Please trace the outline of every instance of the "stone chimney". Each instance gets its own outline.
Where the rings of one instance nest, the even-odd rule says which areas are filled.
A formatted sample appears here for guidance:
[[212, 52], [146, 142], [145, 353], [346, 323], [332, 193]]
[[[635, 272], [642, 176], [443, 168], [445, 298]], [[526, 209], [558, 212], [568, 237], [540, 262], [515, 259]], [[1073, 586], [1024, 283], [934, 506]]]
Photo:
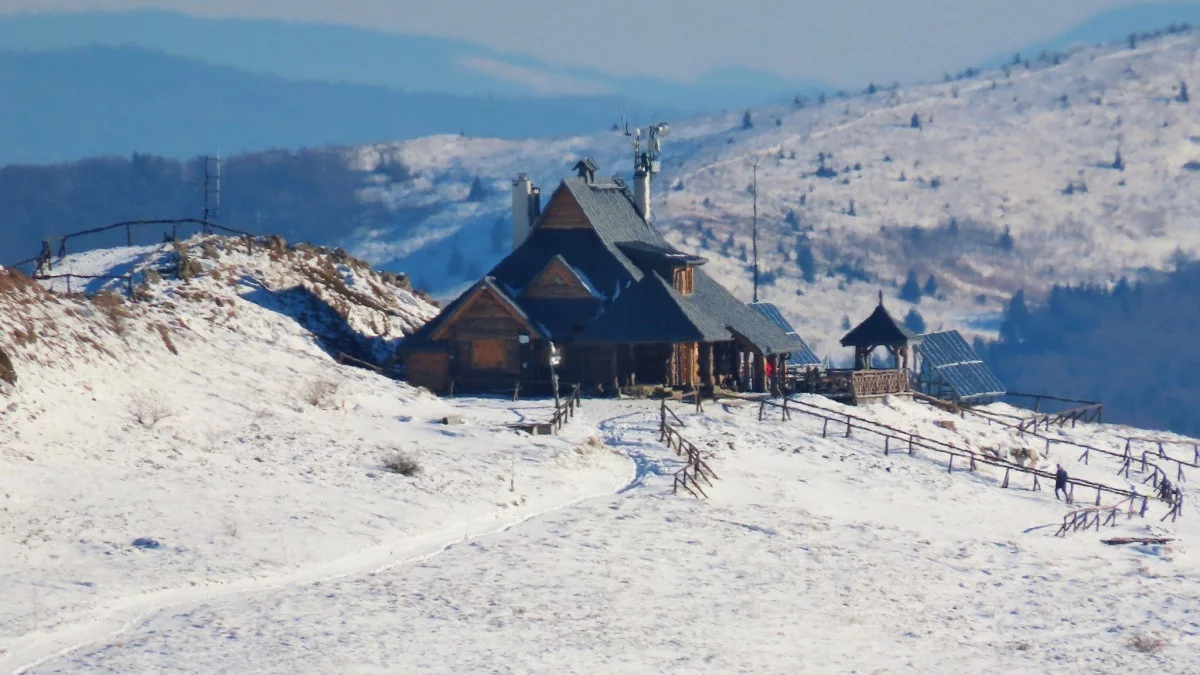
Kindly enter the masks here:
[[520, 174], [513, 182], [512, 202], [513, 206], [513, 251], [522, 245], [529, 235], [533, 224], [540, 214], [540, 190], [532, 185], [531, 181], [524, 174]]
[[634, 178], [634, 189], [635, 205], [648, 225], [651, 221], [651, 176], [650, 172], [643, 168], [639, 168], [635, 171]]

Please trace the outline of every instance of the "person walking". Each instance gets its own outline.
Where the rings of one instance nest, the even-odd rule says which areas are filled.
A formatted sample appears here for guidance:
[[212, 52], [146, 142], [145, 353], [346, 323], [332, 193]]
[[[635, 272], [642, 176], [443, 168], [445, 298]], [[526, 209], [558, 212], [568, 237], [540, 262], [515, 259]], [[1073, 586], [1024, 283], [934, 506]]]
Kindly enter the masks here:
[[1063, 493], [1063, 501], [1069, 501], [1069, 495], [1067, 487], [1068, 483], [1068, 475], [1065, 469], [1059, 463], [1057, 466], [1055, 478], [1055, 495], [1057, 500], [1060, 489]]

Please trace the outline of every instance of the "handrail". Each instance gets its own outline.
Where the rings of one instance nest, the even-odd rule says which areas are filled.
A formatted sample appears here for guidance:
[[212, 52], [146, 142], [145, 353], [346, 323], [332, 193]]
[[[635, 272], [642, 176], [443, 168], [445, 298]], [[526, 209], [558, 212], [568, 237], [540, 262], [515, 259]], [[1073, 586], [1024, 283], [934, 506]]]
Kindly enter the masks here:
[[[1021, 434], [1027, 434], [1046, 441], [1047, 451], [1052, 443], [1083, 449], [1083, 453], [1079, 459], [1087, 465], [1091, 451], [1122, 460], [1122, 465], [1118, 472], [1129, 478], [1129, 470], [1133, 460], [1128, 453], [1128, 445], [1125, 453], [1105, 449], [1068, 440], [1048, 437], [1037, 432], [1024, 429], [1018, 425], [1009, 423], [998, 417], [1002, 414], [986, 411], [982, 411], [975, 408], [959, 408], [960, 417], [968, 413], [1017, 431]], [[1143, 483], [1152, 480], [1152, 484], [1155, 488], [1168, 475], [1161, 467], [1147, 459], [1149, 453], [1143, 452], [1139, 459], [1143, 472], [1150, 466], [1152, 473]], [[1184, 466], [1200, 469], [1200, 464], [1193, 464], [1164, 455], [1160, 458], [1177, 463], [1176, 481], [1187, 481], [1183, 470]], [[928, 397], [916, 397], [916, 399], [928, 403], [941, 400]]]
[[668, 413], [682, 426], [683, 422], [666, 404], [666, 399], [663, 399], [660, 410], [660, 440], [679, 455], [687, 453], [687, 463], [673, 474], [672, 494], [677, 494], [681, 487], [695, 498], [708, 497], [700, 483], [702, 479], [709, 487], [713, 486], [712, 480], [719, 480], [719, 476], [715, 473], [704, 459], [699, 449], [691, 442], [684, 438], [680, 431], [667, 420]]
[[[953, 459], [958, 458], [969, 461], [969, 471], [975, 471], [978, 463], [1006, 469], [1002, 488], [1007, 488], [1012, 470], [1034, 476], [1033, 490], [1041, 490], [1039, 477], [1052, 481], [1056, 478], [1054, 474], [976, 455], [973, 451], [964, 449], [911, 432], [905, 431], [846, 413], [842, 413], [799, 401], [791, 400], [792, 409], [824, 420], [822, 437], [827, 437], [829, 422], [845, 426], [848, 438], [858, 421], [858, 429], [883, 436], [885, 441], [884, 448], [885, 455], [890, 454], [892, 440], [908, 443], [908, 454], [912, 455], [917, 447], [949, 456], [948, 471], [953, 472]], [[1076, 485], [1097, 490], [1097, 505], [1105, 492], [1124, 497], [1143, 499], [1142, 514], [1146, 511], [1149, 497], [1135, 492], [1083, 479], [1068, 477], [1067, 482], [1070, 487]], [[773, 401], [764, 400], [763, 405], [781, 406]], [[840, 415], [843, 419], [834, 418], [830, 415]]]
[[[1132, 518], [1134, 511], [1134, 501], [1131, 497], [1110, 506], [1091, 506], [1068, 513], [1064, 517], [1062, 525], [1055, 535], [1063, 537], [1070, 532], [1085, 530], [1094, 525], [1097, 531], [1101, 530], [1102, 524], [1116, 526], [1119, 511], [1123, 505], [1128, 504], [1128, 518]], [[1109, 512], [1101, 523], [1101, 517], [1102, 512]], [[1144, 512], [1140, 515], [1144, 517]]]
[[[41, 264], [47, 264], [52, 268], [51, 258], [56, 257], [60, 260], [67, 255], [66, 242], [70, 239], [125, 228], [127, 245], [132, 245], [132, 228], [141, 226], [170, 225], [176, 226], [183, 225], [198, 225], [203, 233], [208, 234], [215, 230], [239, 236], [250, 237], [263, 236], [217, 224], [207, 220], [198, 218], [178, 218], [174, 219], [143, 219], [123, 221], [99, 227], [74, 232], [64, 235], [54, 235], [43, 239], [42, 250], [38, 256], [21, 261], [10, 266], [16, 268], [35, 263], [40, 270]], [[51, 242], [60, 242], [57, 254], [52, 253]], [[177, 239], [177, 231], [172, 237]]]

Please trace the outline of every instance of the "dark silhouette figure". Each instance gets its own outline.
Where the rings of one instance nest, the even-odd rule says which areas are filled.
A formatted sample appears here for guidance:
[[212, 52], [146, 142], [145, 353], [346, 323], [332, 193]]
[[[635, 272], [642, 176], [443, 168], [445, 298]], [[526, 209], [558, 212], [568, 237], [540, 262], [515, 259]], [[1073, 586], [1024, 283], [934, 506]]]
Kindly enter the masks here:
[[1063, 501], [1069, 501], [1069, 494], [1067, 489], [1068, 481], [1068, 475], [1066, 471], [1061, 465], [1057, 465], [1055, 480], [1055, 495], [1057, 500], [1060, 489], [1063, 493]]

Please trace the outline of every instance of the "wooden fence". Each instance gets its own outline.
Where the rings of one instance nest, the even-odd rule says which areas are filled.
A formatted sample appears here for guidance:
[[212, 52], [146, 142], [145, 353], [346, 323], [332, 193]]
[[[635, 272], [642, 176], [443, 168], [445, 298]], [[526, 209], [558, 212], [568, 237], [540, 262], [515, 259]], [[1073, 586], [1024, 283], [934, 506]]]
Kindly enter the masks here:
[[[75, 232], [66, 235], [54, 236], [43, 240], [42, 249], [39, 255], [10, 265], [10, 267], [19, 268], [31, 264], [36, 265], [36, 274], [40, 274], [42, 267], [52, 269], [55, 256], [60, 260], [67, 255], [67, 242], [72, 239], [119, 229], [125, 229], [127, 245], [132, 245], [132, 233], [134, 228], [142, 227], [172, 225], [172, 240], [178, 240], [179, 226], [195, 226], [200, 233], [209, 234], [215, 231], [251, 238], [257, 236], [247, 232], [219, 225], [202, 219], [192, 218], [182, 218], [180, 219], [151, 219], [124, 221], [104, 226]], [[58, 242], [58, 249], [56, 254], [52, 242]]]
[[679, 455], [686, 454], [687, 458], [685, 465], [674, 473], [672, 492], [676, 495], [681, 487], [695, 498], [708, 497], [702, 486], [701, 481], [710, 487], [714, 486], [711, 480], [720, 480], [704, 459], [699, 449], [682, 435], [678, 428], [687, 426], [667, 405], [667, 401], [663, 398], [660, 410], [660, 440]]
[[[1143, 451], [1139, 457], [1131, 453], [1132, 442], [1128, 438], [1124, 451], [1120, 452], [1058, 438], [1051, 438], [1041, 434], [1035, 429], [1020, 426], [1020, 421], [1025, 418], [967, 407], [960, 407], [927, 396], [919, 395], [915, 399], [943, 409], [950, 409], [964, 418], [969, 414], [985, 420], [990, 424], [995, 424], [1012, 429], [1023, 435], [1027, 434], [1045, 441], [1047, 453], [1054, 443], [1082, 451], [1078, 460], [1088, 464], [1093, 453], [1118, 459], [1122, 463], [1117, 473], [1130, 478], [1130, 471], [1134, 464], [1140, 465], [1139, 471], [1151, 473], [1142, 482], [1149, 482], [1156, 488], [1169, 474], [1156, 463], [1150, 460], [1151, 456], [1148, 451]], [[1174, 463], [1176, 481], [1186, 481], [1184, 467], [1200, 469], [1200, 462], [1190, 462], [1162, 453], [1158, 457], [1164, 461]], [[1172, 443], [1184, 443], [1177, 441], [1168, 441]]]
[[[1117, 526], [1119, 514], [1123, 508], [1127, 507], [1127, 519], [1131, 519], [1135, 511], [1135, 499], [1126, 499], [1111, 506], [1091, 506], [1071, 512], [1065, 515], [1060, 529], [1056, 532], [1055, 536], [1065, 537], [1069, 533], [1090, 529], [1093, 525], [1098, 532], [1104, 526]], [[1145, 503], [1144, 501], [1140, 515], [1144, 517]]]
[[[1032, 479], [1031, 489], [1037, 491], [1042, 489], [1041, 478], [1052, 484], [1056, 478], [1053, 473], [1042, 471], [979, 455], [971, 450], [902, 430], [857, 416], [832, 410], [793, 399], [788, 406], [790, 411], [797, 411], [822, 420], [822, 438], [828, 437], [831, 431], [850, 437], [855, 430], [882, 436], [885, 456], [898, 451], [914, 455], [917, 448], [942, 454], [948, 460], [948, 472], [953, 472], [955, 460], [959, 460], [961, 468], [974, 472], [980, 464], [1004, 469], [1005, 473], [1001, 487], [1008, 488], [1013, 473], [1030, 475]], [[1125, 498], [1142, 500], [1142, 514], [1146, 510], [1148, 497], [1131, 491], [1083, 479], [1068, 477], [1069, 500], [1073, 499], [1074, 486], [1096, 490], [1096, 504], [1100, 503], [1102, 496], [1106, 493]], [[779, 402], [763, 399], [760, 406], [783, 407]], [[760, 416], [764, 413], [760, 407]]]

